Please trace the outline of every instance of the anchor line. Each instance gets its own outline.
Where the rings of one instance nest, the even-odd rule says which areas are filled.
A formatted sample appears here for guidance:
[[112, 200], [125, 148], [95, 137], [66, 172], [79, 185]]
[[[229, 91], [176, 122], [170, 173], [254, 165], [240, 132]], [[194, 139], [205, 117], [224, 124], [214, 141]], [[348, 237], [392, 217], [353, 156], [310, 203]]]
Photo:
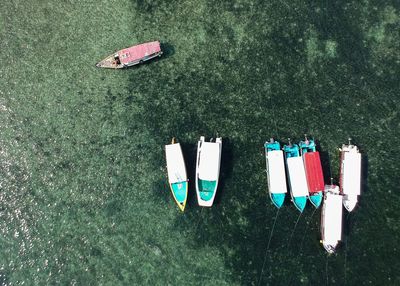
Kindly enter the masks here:
[[289, 248], [290, 244], [292, 239], [298, 223], [301, 217], [302, 213], [300, 213], [297, 219], [294, 227], [291, 234], [290, 238], [288, 242], [287, 248]]
[[309, 219], [303, 235], [300, 246], [300, 251], [299, 249], [300, 255], [302, 255], [301, 251], [303, 246], [303, 244], [305, 237], [306, 234], [312, 219], [317, 209], [318, 208], [315, 208], [311, 215]]
[[279, 212], [280, 209], [278, 207], [278, 209], [275, 216], [272, 228], [271, 229], [269, 239], [267, 245], [266, 251], [264, 257], [264, 258], [260, 275], [257, 285], [260, 285], [262, 278], [263, 273], [269, 249], [273, 234], [277, 219]]
[[328, 262], [329, 254], [327, 254], [326, 257], [325, 273], [326, 275], [326, 285], [329, 285], [328, 269]]

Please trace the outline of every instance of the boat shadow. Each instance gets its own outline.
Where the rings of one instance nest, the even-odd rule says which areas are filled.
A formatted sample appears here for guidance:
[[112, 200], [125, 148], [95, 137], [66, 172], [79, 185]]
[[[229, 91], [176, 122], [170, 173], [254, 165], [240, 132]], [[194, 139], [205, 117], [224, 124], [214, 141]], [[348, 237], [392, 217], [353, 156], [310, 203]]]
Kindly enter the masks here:
[[323, 150], [321, 147], [320, 141], [316, 140], [315, 141], [316, 145], [316, 149], [320, 154], [321, 163], [323, 172], [323, 176], [325, 184], [331, 184], [331, 179], [336, 179], [338, 178], [333, 178], [333, 175], [331, 167], [331, 159], [328, 151]]
[[227, 181], [231, 176], [233, 168], [232, 160], [233, 156], [232, 144], [229, 138], [223, 138], [223, 140], [221, 158], [220, 174], [219, 181], [217, 191], [214, 202], [215, 206], [221, 204], [224, 195], [226, 179]]

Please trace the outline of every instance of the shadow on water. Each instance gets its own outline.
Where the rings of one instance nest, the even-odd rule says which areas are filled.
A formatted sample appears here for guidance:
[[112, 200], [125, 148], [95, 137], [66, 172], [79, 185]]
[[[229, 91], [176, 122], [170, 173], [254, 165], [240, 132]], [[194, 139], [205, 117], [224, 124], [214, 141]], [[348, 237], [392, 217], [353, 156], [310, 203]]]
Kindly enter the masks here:
[[232, 144], [229, 138], [222, 138], [222, 152], [221, 157], [220, 176], [219, 180], [218, 187], [215, 199], [214, 204], [220, 204], [224, 195], [226, 181], [227, 179], [228, 181], [231, 176], [233, 167], [232, 161], [233, 155]]
[[162, 55], [161, 59], [167, 59], [175, 54], [175, 49], [173, 45], [167, 42], [162, 42], [161, 45], [161, 50], [163, 51], [163, 55]]

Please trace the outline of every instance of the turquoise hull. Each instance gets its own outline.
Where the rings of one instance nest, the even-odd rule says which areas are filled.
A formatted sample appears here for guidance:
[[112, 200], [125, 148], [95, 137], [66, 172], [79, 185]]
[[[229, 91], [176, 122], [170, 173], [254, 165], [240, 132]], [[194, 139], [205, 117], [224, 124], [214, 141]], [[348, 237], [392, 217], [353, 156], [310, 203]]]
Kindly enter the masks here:
[[277, 141], [273, 141], [275, 142], [266, 142], [264, 145], [264, 147], [267, 153], [269, 151], [280, 150], [280, 143]]
[[216, 191], [217, 181], [210, 181], [198, 179], [198, 187], [200, 196], [202, 200], [207, 201], [211, 200], [212, 199], [215, 192]]
[[305, 196], [302, 196], [298, 197], [293, 197], [293, 202], [297, 209], [301, 212], [303, 212], [305, 208], [307, 200], [307, 197]]
[[281, 208], [284, 202], [285, 198], [285, 193], [280, 193], [282, 194], [270, 194], [271, 199], [273, 203], [277, 208]]
[[283, 149], [285, 154], [285, 157], [288, 158], [294, 157], [298, 157], [300, 156], [299, 147], [297, 144], [292, 144], [291, 146], [289, 145], [285, 145]]
[[182, 204], [185, 202], [187, 195], [187, 184], [188, 184], [185, 180], [184, 182], [180, 182], [174, 183], [171, 184], [171, 188], [176, 201]]
[[317, 208], [321, 205], [323, 197], [322, 191], [315, 193], [309, 196], [309, 198], [312, 204]]
[[299, 144], [300, 149], [302, 154], [309, 152], [315, 152], [316, 150], [316, 145], [314, 141], [315, 140], [309, 139], [311, 140], [300, 141]]

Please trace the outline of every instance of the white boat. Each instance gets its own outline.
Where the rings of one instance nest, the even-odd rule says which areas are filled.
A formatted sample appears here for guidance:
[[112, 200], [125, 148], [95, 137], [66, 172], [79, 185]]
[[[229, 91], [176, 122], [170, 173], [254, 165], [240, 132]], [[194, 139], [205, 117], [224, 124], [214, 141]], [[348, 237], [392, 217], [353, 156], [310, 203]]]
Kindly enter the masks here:
[[285, 172], [284, 157], [283, 151], [281, 150], [279, 142], [274, 140], [271, 137], [270, 141], [265, 143], [264, 145], [266, 160], [266, 168], [268, 180], [268, 186], [270, 197], [274, 205], [278, 208], [282, 207], [284, 202], [287, 191], [286, 176]]
[[284, 146], [283, 150], [284, 150], [285, 155], [289, 181], [290, 190], [293, 203], [300, 212], [304, 211], [309, 194], [304, 165], [302, 158], [300, 154], [298, 144], [291, 144], [289, 140], [289, 144]]
[[361, 155], [357, 146], [351, 144], [351, 139], [349, 139], [349, 144], [343, 144], [341, 150], [340, 181], [340, 190], [343, 195], [343, 204], [346, 209], [350, 212], [354, 209], [358, 201], [358, 197], [361, 193]]
[[185, 164], [180, 144], [174, 142], [174, 139], [172, 139], [172, 143], [168, 145], [165, 145], [166, 158], [167, 164], [168, 179], [170, 187], [173, 197], [181, 211], [184, 211], [187, 199], [188, 189], [188, 181]]
[[218, 185], [220, 169], [220, 165], [222, 148], [222, 138], [216, 138], [216, 142], [205, 142], [205, 137], [201, 136], [198, 142], [197, 156], [196, 165], [196, 192], [199, 206], [211, 207], [214, 201]]
[[321, 216], [321, 234], [322, 238], [321, 242], [328, 253], [334, 253], [338, 244], [341, 239], [342, 235], [342, 197], [339, 191], [339, 187], [335, 185], [326, 185], [324, 191], [324, 199]]

